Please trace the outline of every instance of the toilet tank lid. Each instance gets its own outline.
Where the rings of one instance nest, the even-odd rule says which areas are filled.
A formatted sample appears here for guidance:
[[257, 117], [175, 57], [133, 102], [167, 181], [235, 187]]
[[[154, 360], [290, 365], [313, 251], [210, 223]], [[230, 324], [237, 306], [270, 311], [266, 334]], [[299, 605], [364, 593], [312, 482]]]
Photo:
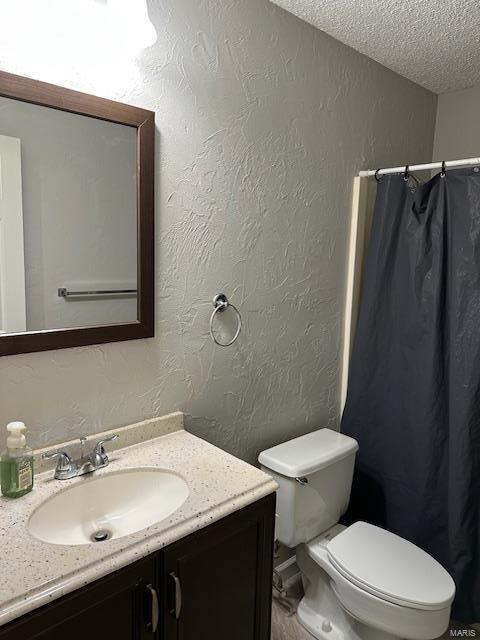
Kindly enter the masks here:
[[327, 428], [323, 428], [275, 446], [260, 453], [258, 460], [265, 467], [287, 477], [297, 477], [306, 476], [330, 465], [358, 451], [358, 444], [354, 439]]

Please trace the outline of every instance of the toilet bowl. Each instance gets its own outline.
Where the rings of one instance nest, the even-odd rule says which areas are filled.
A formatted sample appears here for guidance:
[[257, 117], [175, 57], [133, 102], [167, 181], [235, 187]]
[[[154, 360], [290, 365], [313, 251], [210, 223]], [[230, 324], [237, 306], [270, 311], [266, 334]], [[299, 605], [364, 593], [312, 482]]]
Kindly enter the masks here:
[[362, 522], [357, 522], [346, 528], [337, 522], [348, 506], [357, 444], [355, 440], [326, 428], [263, 451], [259, 457], [262, 468], [278, 481], [276, 538], [289, 547], [296, 547], [297, 563], [301, 572], [305, 595], [299, 605], [297, 615], [300, 622], [313, 636], [321, 640], [432, 640], [442, 635], [448, 626], [455, 587], [452, 578], [432, 557], [411, 543], [381, 528]]

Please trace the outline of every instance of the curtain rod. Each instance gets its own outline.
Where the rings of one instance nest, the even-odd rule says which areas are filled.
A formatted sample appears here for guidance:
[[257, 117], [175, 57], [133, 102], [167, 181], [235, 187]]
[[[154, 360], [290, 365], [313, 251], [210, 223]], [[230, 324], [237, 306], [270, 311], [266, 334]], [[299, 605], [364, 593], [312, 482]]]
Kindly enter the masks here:
[[[445, 162], [445, 169], [480, 165], [480, 158], [470, 158], [468, 159], [454, 160]], [[430, 163], [413, 165], [408, 166], [408, 171], [417, 171], [433, 169], [442, 169], [442, 161]], [[405, 166], [398, 167], [379, 169], [377, 175], [396, 174], [401, 173], [405, 171]], [[375, 176], [377, 170], [361, 170], [358, 175], [361, 177]]]

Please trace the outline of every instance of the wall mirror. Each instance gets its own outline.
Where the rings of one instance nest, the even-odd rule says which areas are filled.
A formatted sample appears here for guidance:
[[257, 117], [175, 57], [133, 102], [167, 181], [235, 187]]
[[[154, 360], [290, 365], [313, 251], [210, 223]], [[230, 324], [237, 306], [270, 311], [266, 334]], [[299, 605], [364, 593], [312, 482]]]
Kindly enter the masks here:
[[0, 355], [5, 355], [154, 336], [154, 113], [149, 111], [6, 73], [0, 71]]

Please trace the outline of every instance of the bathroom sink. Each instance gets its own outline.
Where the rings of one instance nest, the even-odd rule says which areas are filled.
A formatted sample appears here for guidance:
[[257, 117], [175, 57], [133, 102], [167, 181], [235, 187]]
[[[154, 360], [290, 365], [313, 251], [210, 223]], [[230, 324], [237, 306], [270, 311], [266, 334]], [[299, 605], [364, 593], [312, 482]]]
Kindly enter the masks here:
[[150, 468], [138, 468], [105, 474], [81, 480], [79, 483], [56, 494], [44, 502], [33, 512], [28, 523], [28, 531], [36, 538], [49, 543], [63, 545], [79, 545], [97, 543], [134, 533], [163, 520], [180, 508], [189, 495], [188, 485], [182, 477], [169, 471]]

